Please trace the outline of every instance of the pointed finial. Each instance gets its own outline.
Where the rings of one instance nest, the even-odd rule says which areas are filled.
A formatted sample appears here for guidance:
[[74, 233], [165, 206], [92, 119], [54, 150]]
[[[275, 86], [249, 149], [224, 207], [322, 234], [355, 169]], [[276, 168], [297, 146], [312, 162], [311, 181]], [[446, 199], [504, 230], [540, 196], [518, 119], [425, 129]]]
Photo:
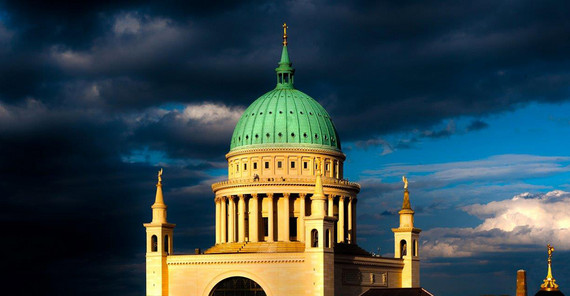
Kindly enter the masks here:
[[558, 291], [558, 284], [555, 283], [555, 279], [553, 278], [551, 265], [552, 261], [552, 254], [555, 249], [549, 244], [547, 244], [548, 259], [547, 261], [548, 265], [548, 269], [546, 279], [545, 277], [544, 282], [541, 286], [541, 290], [548, 291]]
[[406, 192], [408, 188], [408, 179], [404, 176], [406, 175], [402, 176], [402, 180], [404, 183], [404, 188]]
[[403, 202], [402, 209], [410, 209], [411, 211], [411, 206], [409, 198], [408, 183], [408, 179], [404, 176], [403, 175], [402, 180], [404, 183], [404, 197]]
[[316, 170], [317, 172], [316, 171], [317, 176], [321, 176], [322, 175], [321, 162], [320, 158], [316, 158], [315, 162], [316, 164]]
[[286, 46], [287, 44], [287, 31], [288, 25], [287, 27], [286, 23], [283, 23], [283, 45]]
[[158, 181], [157, 185], [163, 185], [161, 184], [162, 180], [163, 168], [161, 168], [159, 172], [158, 170]]

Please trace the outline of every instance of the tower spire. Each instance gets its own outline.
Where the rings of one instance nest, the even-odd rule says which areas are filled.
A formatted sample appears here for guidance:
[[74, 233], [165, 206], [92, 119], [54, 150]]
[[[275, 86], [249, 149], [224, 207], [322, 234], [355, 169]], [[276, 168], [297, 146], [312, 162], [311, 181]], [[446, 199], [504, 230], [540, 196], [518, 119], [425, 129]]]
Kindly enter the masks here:
[[404, 183], [404, 197], [403, 201], [402, 210], [411, 210], [411, 206], [409, 198], [408, 183], [408, 179], [404, 176], [402, 176], [402, 179]]
[[283, 45], [281, 57], [280, 61], [277, 68], [275, 69], [277, 74], [277, 88], [293, 88], [294, 78], [293, 80], [295, 70], [292, 68], [292, 64], [289, 57], [287, 48], [288, 40], [287, 30], [288, 26], [285, 22], [283, 25]]
[[558, 291], [558, 284], [555, 283], [555, 279], [553, 278], [551, 265], [552, 263], [552, 254], [555, 249], [549, 244], [547, 244], [548, 259], [547, 262], [548, 266], [547, 275], [545, 279], [543, 280], [544, 282], [541, 286], [541, 290], [546, 291]]
[[326, 198], [324, 194], [322, 179], [322, 171], [320, 158], [315, 158], [316, 168], [316, 175], [315, 190], [311, 198], [311, 216], [320, 217], [326, 217], [325, 204]]
[[163, 193], [162, 188], [162, 175], [163, 171], [162, 167], [158, 173], [158, 181], [156, 185], [157, 188], [155, 197], [155, 201], [151, 208], [152, 208], [153, 212], [152, 223], [167, 223], [166, 218], [166, 211], [167, 207], [164, 201]]

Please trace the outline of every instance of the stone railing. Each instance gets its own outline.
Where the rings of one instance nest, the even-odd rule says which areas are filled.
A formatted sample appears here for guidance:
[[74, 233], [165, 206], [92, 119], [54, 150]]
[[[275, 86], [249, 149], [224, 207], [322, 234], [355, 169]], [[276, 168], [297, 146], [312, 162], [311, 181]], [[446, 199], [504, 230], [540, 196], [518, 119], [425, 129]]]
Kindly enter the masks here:
[[[289, 178], [281, 177], [260, 177], [256, 176], [256, 177], [239, 178], [226, 180], [212, 184], [212, 189], [215, 191], [221, 188], [228, 187], [243, 186], [286, 185], [296, 184], [303, 185], [314, 185], [316, 178], [304, 177], [301, 178], [297, 177], [287, 177]], [[352, 187], [353, 189], [360, 190], [360, 184], [343, 179], [339, 179], [327, 177], [322, 177], [323, 185], [326, 186], [336, 185]]]

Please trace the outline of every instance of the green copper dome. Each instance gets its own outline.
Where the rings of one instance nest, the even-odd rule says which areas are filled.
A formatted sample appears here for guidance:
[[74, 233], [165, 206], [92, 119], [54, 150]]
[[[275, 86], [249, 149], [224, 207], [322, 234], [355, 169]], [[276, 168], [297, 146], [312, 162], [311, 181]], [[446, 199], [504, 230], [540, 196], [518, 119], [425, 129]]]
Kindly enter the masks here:
[[284, 43], [281, 60], [277, 69], [277, 85], [275, 89], [261, 96], [248, 107], [242, 115], [235, 128], [231, 141], [230, 151], [242, 149], [266, 147], [301, 147], [326, 149], [340, 151], [341, 147], [338, 135], [330, 116], [320, 104], [309, 96], [293, 87], [294, 70], [289, 59], [286, 42]]

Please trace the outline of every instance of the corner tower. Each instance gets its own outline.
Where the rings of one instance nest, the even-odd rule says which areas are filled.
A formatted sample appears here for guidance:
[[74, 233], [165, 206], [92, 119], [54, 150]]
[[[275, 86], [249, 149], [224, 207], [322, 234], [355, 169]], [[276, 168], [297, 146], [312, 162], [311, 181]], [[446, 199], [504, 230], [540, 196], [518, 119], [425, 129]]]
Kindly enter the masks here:
[[147, 295], [169, 295], [168, 290], [168, 281], [167, 258], [172, 253], [173, 229], [176, 226], [167, 222], [167, 207], [164, 201], [162, 189], [162, 168], [158, 173], [158, 181], [154, 204], [152, 206], [152, 222], [143, 224], [146, 229], [146, 291]]
[[403, 288], [415, 288], [420, 287], [420, 268], [419, 245], [419, 234], [422, 230], [414, 227], [414, 212], [411, 207], [408, 188], [408, 179], [404, 176], [402, 177], [404, 184], [404, 195], [402, 208], [399, 212], [400, 220], [400, 224], [398, 228], [393, 228], [394, 235], [395, 251], [394, 256], [397, 258], [403, 259], [404, 266], [402, 272], [402, 277], [401, 282]]

